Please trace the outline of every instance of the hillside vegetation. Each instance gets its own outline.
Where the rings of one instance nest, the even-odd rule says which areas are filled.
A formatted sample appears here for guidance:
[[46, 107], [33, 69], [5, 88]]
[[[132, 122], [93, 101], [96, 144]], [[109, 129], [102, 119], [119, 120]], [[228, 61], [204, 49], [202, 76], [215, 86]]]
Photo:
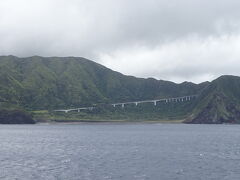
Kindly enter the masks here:
[[204, 83], [199, 85], [187, 82], [180, 84], [176, 84], [172, 82], [152, 79], [134, 78], [136, 77], [122, 75], [122, 74], [111, 70], [99, 64], [83, 58], [67, 57], [55, 57], [45, 58], [36, 56], [27, 58], [19, 58], [12, 56], [2, 56], [0, 59], [0, 101], [18, 105], [27, 109], [32, 110], [46, 109], [67, 108], [92, 105], [98, 103], [103, 103], [127, 101], [148, 99], [179, 96], [193, 94], [198, 94], [205, 85]]
[[[72, 119], [72, 120], [127, 119], [152, 119], [156, 120], [163, 119], [186, 119], [185, 123], [240, 123], [240, 78], [233, 76], [223, 76], [211, 82], [205, 82], [200, 84], [196, 84], [188, 82], [178, 84], [168, 81], [158, 80], [151, 78], [146, 79], [127, 76], [109, 69], [92, 61], [79, 57], [50, 57], [46, 58], [37, 56], [25, 58], [20, 58], [13, 56], [0, 56], [0, 109], [24, 109], [33, 113], [34, 117], [42, 120], [47, 119], [54, 120], [58, 119], [67, 120]], [[197, 94], [199, 97], [192, 101], [181, 103], [160, 103], [154, 107], [150, 104], [136, 106], [128, 106], [124, 109], [120, 108], [114, 108], [108, 105], [110, 103], [140, 100], [174, 97]], [[77, 113], [54, 113], [54, 109], [82, 107], [84, 106], [93, 106], [97, 107], [92, 112], [88, 111]]]

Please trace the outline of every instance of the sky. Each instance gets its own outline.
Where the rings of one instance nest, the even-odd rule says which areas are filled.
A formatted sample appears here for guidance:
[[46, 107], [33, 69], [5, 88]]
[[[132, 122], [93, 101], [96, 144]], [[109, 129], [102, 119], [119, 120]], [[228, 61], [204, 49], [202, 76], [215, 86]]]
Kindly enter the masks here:
[[205, 81], [210, 81], [221, 75], [231, 74], [240, 76], [240, 0], [0, 0], [0, 55], [13, 55], [21, 57], [26, 57], [35, 55], [44, 56], [78, 56], [87, 58], [127, 75], [133, 75], [139, 77], [153, 77], [157, 79], [170, 80], [176, 82], [191, 81], [197, 83]]

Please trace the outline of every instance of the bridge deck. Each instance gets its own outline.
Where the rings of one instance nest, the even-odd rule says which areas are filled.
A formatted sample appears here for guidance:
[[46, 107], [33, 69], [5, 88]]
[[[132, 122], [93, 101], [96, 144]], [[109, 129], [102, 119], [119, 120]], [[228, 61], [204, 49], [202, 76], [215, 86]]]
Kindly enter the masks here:
[[[123, 107], [123, 109], [125, 105], [130, 104], [135, 104], [137, 106], [138, 104], [145, 103], [154, 103], [155, 107], [157, 104], [157, 102], [165, 101], [166, 103], [171, 102], [176, 102], [181, 101], [179, 102], [185, 101], [189, 101], [193, 99], [191, 98], [195, 98], [199, 95], [187, 95], [189, 96], [173, 97], [169, 98], [155, 99], [150, 100], [134, 101], [124, 102], [116, 103], [109, 104], [115, 107], [119, 105]], [[94, 107], [80, 107], [82, 108], [77, 108], [67, 109], [53, 110], [56, 112], [64, 112], [66, 113], [72, 111], [76, 111], [80, 112], [82, 110], [93, 110]]]

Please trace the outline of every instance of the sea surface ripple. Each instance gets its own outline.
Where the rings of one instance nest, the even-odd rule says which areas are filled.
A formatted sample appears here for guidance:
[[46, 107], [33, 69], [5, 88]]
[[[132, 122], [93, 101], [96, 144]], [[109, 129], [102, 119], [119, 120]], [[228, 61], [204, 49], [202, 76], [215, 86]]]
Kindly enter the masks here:
[[46, 125], [42, 124], [32, 125], [0, 125], [0, 179], [13, 180], [13, 179], [24, 180], [106, 180], [110, 179], [117, 180], [183, 180], [240, 180], [240, 125], [197, 125], [175, 124], [150, 124], [138, 123], [134, 124], [124, 123], [120, 124], [100, 123], [88, 124], [58, 124]]

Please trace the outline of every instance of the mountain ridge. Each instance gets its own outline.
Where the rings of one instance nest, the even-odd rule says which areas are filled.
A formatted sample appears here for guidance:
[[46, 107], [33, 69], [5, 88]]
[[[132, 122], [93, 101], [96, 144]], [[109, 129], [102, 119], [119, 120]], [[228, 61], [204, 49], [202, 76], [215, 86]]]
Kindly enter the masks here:
[[[13, 95], [16, 96], [15, 100], [25, 107], [30, 103], [30, 107], [43, 108], [51, 108], [47, 105], [53, 104], [52, 108], [62, 107], [68, 107], [84, 105], [88, 105], [91, 103], [104, 103], [112, 101], [137, 100], [157, 98], [166, 97], [170, 97], [174, 95], [181, 95], [194, 94], [198, 93], [201, 85], [190, 83], [183, 83], [179, 84], [168, 81], [152, 79], [138, 78], [131, 76], [126, 76], [120, 73], [111, 70], [99, 64], [81, 57], [65, 57], [61, 58], [57, 57], [44, 58], [39, 56], [35, 56], [26, 58], [18, 58], [14, 56], [0, 56], [0, 68], [2, 77], [1, 82], [8, 82], [4, 85], [8, 85], [8, 89], [12, 90], [8, 96], [3, 97], [0, 92], [0, 98], [9, 101], [14, 101]], [[41, 99], [48, 95], [52, 95], [43, 101], [48, 103], [41, 102]], [[43, 94], [38, 98], [36, 96]], [[42, 85], [46, 85], [46, 87], [42, 87]], [[42, 105], [42, 107], [37, 105], [35, 104]], [[62, 104], [59, 106], [56, 104]]]
[[210, 124], [233, 123], [240, 123], [240, 93], [239, 95], [240, 89], [240, 77], [231, 75], [224, 75], [212, 81], [210, 85], [203, 90], [200, 96], [199, 101], [193, 111], [192, 117], [185, 121], [188, 123], [206, 123]]
[[[228, 75], [222, 76], [211, 82], [205, 82], [197, 84], [190, 82], [175, 83], [170, 81], [159, 80], [152, 78], [139, 78], [132, 76], [128, 76], [112, 70], [102, 65], [82, 57], [47, 57], [35, 56], [23, 58], [19, 58], [15, 56], [0, 56], [0, 102], [0, 108], [19, 107], [29, 111], [44, 110], [52, 110], [62, 108], [68, 108], [86, 106], [91, 106], [95, 104], [106, 104], [118, 102], [141, 100], [164, 98], [175, 97], [187, 95], [198, 94], [199, 96], [195, 101], [180, 105], [175, 104], [167, 105], [161, 105], [155, 109], [146, 106], [147, 111], [140, 107], [122, 111], [118, 110], [108, 109], [102, 107], [97, 111], [95, 115], [100, 112], [107, 116], [101, 116], [111, 118], [114, 113], [118, 117], [128, 117], [129, 113], [134, 117], [144, 116], [147, 114], [152, 117], [156, 118], [185, 117], [185, 123], [240, 123], [240, 96], [238, 92], [240, 91], [240, 78], [236, 76], [232, 76]], [[89, 114], [81, 114], [79, 115], [89, 116]], [[126, 116], [120, 114], [125, 114]]]

